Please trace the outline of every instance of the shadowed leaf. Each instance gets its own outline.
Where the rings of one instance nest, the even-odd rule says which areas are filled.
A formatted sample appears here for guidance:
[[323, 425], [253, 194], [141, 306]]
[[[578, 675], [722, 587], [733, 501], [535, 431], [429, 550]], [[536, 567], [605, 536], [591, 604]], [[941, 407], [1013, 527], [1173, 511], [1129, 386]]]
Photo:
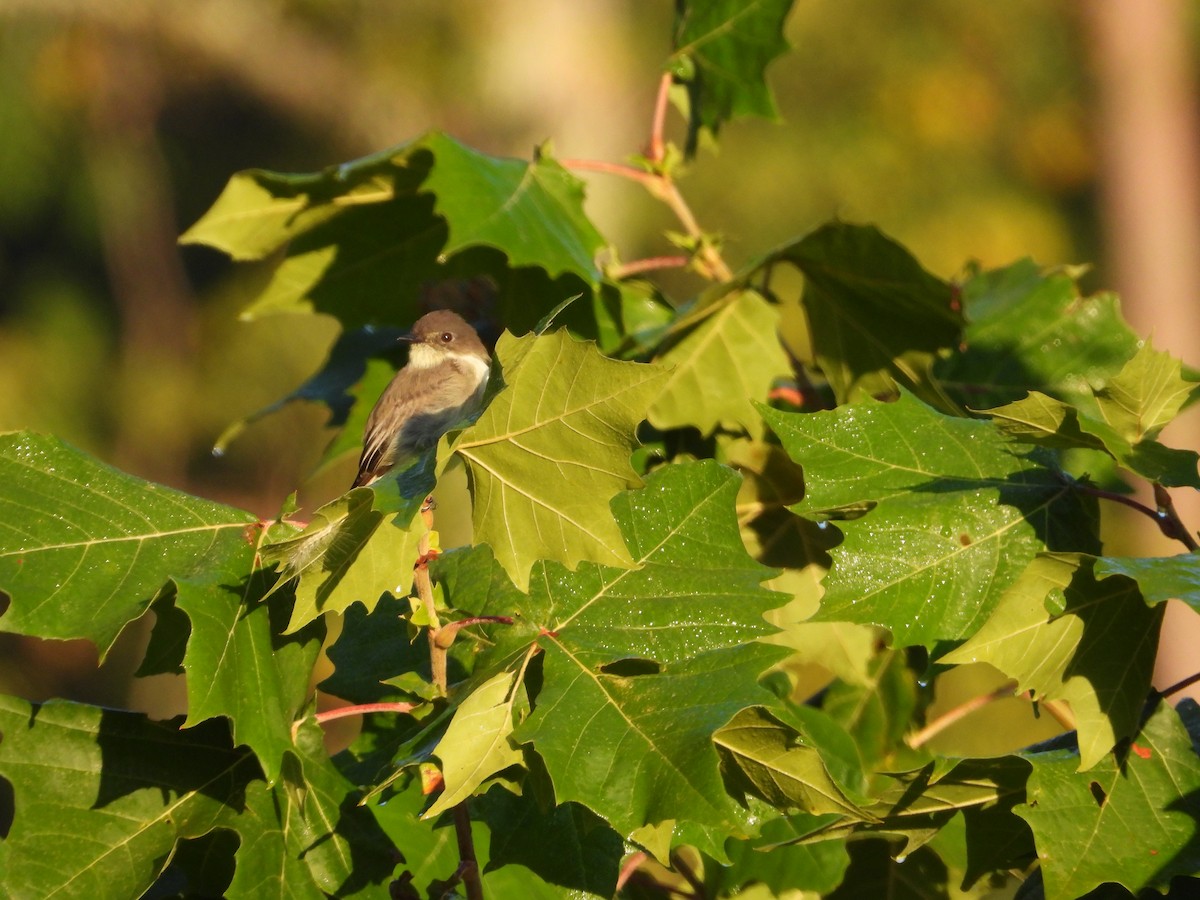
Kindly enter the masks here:
[[1200, 841], [1195, 830], [1200, 811], [1200, 765], [1188, 733], [1175, 710], [1162, 702], [1132, 739], [1129, 751], [1117, 758], [1108, 757], [1085, 773], [1077, 771], [1078, 760], [1070, 753], [1049, 753], [1027, 757], [1034, 767], [1027, 786], [1028, 804], [1014, 810], [1032, 827], [1038, 847], [1047, 900], [1067, 900], [1083, 896], [1104, 882], [1116, 882], [1136, 894], [1148, 887], [1164, 893], [1176, 875], [1193, 876], [1200, 870]]
[[674, 50], [666, 66], [687, 91], [686, 111], [689, 119], [688, 153], [694, 152], [702, 130], [714, 137], [724, 122], [738, 115], [758, 115], [773, 118], [776, 114], [775, 103], [765, 81], [765, 70], [770, 61], [789, 49], [783, 34], [783, 26], [793, 0], [685, 0], [677, 4]]
[[893, 404], [869, 402], [813, 414], [788, 414], [764, 408], [764, 416], [793, 458], [804, 467], [807, 494], [790, 508], [803, 515], [830, 518], [851, 515], [837, 524], [846, 539], [831, 551], [833, 566], [823, 583], [826, 593], [815, 619], [879, 624], [891, 630], [898, 646], [967, 637], [978, 628], [1035, 555], [1047, 547], [1063, 549], [1095, 548], [1094, 505], [1074, 493], [1056, 472], [1034, 456], [1018, 455], [990, 423], [941, 415], [907, 394]]

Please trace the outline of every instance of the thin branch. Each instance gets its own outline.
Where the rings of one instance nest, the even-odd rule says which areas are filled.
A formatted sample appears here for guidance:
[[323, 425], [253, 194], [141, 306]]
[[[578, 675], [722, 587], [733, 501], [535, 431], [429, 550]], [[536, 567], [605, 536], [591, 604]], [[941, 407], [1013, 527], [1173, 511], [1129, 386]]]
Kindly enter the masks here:
[[430, 504], [426, 504], [426, 508], [421, 511], [426, 527], [419, 541], [418, 550], [418, 561], [414, 569], [414, 582], [420, 599], [424, 607], [429, 623], [427, 634], [429, 644], [432, 681], [440, 696], [445, 697], [448, 689], [447, 680], [447, 655], [446, 648], [439, 645], [438, 634], [441, 628], [434, 598], [431, 578], [427, 567], [431, 553], [431, 538], [433, 522], [432, 510]]
[[1110, 491], [1088, 484], [1072, 481], [1071, 486], [1085, 494], [1125, 505], [1153, 519], [1158, 519], [1158, 512], [1150, 507], [1131, 497]]
[[1200, 682], [1200, 672], [1197, 672], [1163, 689], [1159, 693], [1164, 697], [1169, 697], [1186, 689], [1199, 682]]
[[647, 854], [641, 851], [637, 851], [630, 856], [624, 863], [621, 868], [615, 890], [620, 891], [640, 866], [647, 858]]
[[672, 179], [665, 173], [647, 172], [628, 165], [582, 159], [560, 159], [560, 164], [569, 169], [613, 174], [636, 181], [644, 186], [655, 198], [660, 200], [671, 209], [687, 234], [697, 241], [697, 259], [703, 274], [711, 280], [726, 282], [732, 280], [733, 274], [717, 249], [705, 240], [705, 236], [689, 206]]
[[660, 179], [658, 184], [659, 196], [672, 210], [690, 236], [701, 241], [697, 254], [703, 268], [712, 280], [727, 282], [732, 280], [733, 274], [715, 247], [703, 241], [704, 234], [688, 205], [673, 180], [664, 175]]
[[673, 76], [669, 73], [663, 73], [660, 79], [655, 105], [650, 138], [647, 150], [647, 159], [656, 164], [663, 162], [665, 155], [665, 143], [663, 138], [670, 88], [673, 82]]
[[682, 255], [660, 256], [637, 260], [616, 267], [609, 273], [614, 280], [620, 280], [644, 272], [669, 268], [682, 268], [687, 266], [690, 261], [689, 257]]
[[[1053, 718], [1067, 731], [1077, 731], [1077, 723], [1074, 715], [1069, 706], [1061, 701], [1042, 700], [1038, 702], [1038, 706]], [[1032, 700], [1032, 692], [1026, 693]]]
[[468, 900], [484, 900], [484, 896], [471, 828], [471, 821], [467, 801], [465, 800], [454, 806], [454, 821], [460, 859], [458, 873], [466, 890]]
[[[1016, 680], [1009, 680], [990, 693], [973, 698], [946, 712], [907, 739], [907, 743], [915, 749], [920, 747], [947, 728], [973, 712], [997, 700], [1016, 696], [1014, 692], [1018, 684]], [[1068, 706], [1058, 701], [1038, 700], [1038, 706], [1058, 722], [1067, 731], [1077, 731], [1077, 726], [1074, 716]], [[1032, 690], [1019, 695], [1033, 700], [1034, 696]]]
[[1196, 552], [1200, 547], [1192, 533], [1181, 520], [1172, 498], [1168, 491], [1162, 486], [1156, 483], [1154, 487], [1155, 501], [1158, 507], [1158, 517], [1160, 530], [1169, 538], [1179, 540], [1192, 552]]
[[[433, 528], [433, 504], [430, 497], [421, 510], [425, 530], [421, 536], [418, 548], [418, 561], [414, 569], [414, 581], [429, 621], [428, 634], [432, 680], [440, 696], [444, 697], [448, 694], [447, 673], [447, 650], [458, 630], [466, 625], [486, 621], [512, 621], [507, 617], [478, 617], [448, 624], [444, 629], [437, 613], [428, 563], [435, 554], [430, 547]], [[468, 801], [464, 800], [455, 806], [453, 811], [460, 862], [456, 874], [465, 889], [468, 900], [484, 900], [483, 888], [473, 841]]]
[[959, 720], [997, 700], [1012, 696], [1019, 683], [1014, 680], [1009, 680], [992, 692], [972, 698], [944, 713], [926, 725], [926, 727], [909, 736], [906, 742], [914, 749], [921, 747], [931, 739]]
[[437, 645], [444, 650], [449, 648], [453, 643], [460, 629], [474, 625], [486, 623], [513, 624], [513, 618], [509, 616], [480, 616], [466, 618], [449, 622], [439, 628], [437, 632]]
[[315, 718], [318, 723], [322, 723], [354, 715], [383, 712], [406, 713], [426, 704], [422, 703], [406, 702], [374, 702], [376, 703], [359, 704], [344, 706], [316, 713]]
[[1180, 518], [1169, 494], [1161, 485], [1154, 484], [1155, 499], [1160, 508], [1154, 509], [1131, 497], [1113, 492], [1091, 485], [1070, 480], [1070, 485], [1083, 493], [1127, 506], [1150, 518], [1167, 538], [1180, 541], [1191, 552], [1197, 551], [1200, 546]]
[[[352, 716], [380, 712], [408, 713], [422, 705], [424, 703], [396, 702], [376, 702], [378, 703], [357, 704], [340, 707], [316, 713], [314, 717], [318, 724]], [[292, 736], [295, 737], [303, 720], [296, 720], [292, 726]]]
[[614, 175], [638, 182], [649, 189], [660, 176], [629, 165], [598, 160], [580, 159], [558, 159], [559, 164], [568, 169], [580, 171], [590, 171]]

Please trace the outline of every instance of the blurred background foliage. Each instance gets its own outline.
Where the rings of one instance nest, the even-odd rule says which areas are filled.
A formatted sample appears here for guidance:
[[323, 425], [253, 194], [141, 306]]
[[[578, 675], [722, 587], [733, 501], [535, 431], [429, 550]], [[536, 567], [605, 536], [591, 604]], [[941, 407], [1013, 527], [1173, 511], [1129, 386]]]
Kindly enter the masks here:
[[[669, 52], [673, 3], [618, 0], [447, 2], [440, 0], [0, 0], [0, 428], [51, 431], [127, 471], [269, 516], [310, 471], [328, 438], [322, 410], [295, 405], [254, 425], [219, 459], [210, 450], [226, 424], [283, 396], [319, 366], [336, 331], [332, 323], [310, 315], [241, 323], [236, 314], [255, 295], [262, 273], [174, 239], [209, 206], [232, 173], [247, 167], [306, 172], [365, 155], [437, 127], [489, 154], [527, 157], [547, 138], [561, 157], [622, 160], [643, 149], [661, 65]], [[722, 130], [719, 149], [702, 148], [681, 187], [704, 227], [722, 234], [727, 259], [735, 265], [832, 217], [873, 222], [908, 246], [935, 273], [952, 278], [971, 260], [995, 266], [1028, 255], [1045, 264], [1092, 262], [1085, 285], [1135, 291], [1110, 264], [1114, 232], [1103, 227], [1106, 166], [1103, 151], [1105, 67], [1083, 5], [1067, 0], [1009, 0], [1003, 4], [894, 0], [799, 1], [786, 28], [793, 49], [768, 69], [782, 121], [736, 121]], [[589, 211], [625, 261], [671, 252], [661, 233], [676, 223], [634, 184], [590, 176]], [[39, 647], [7, 643], [0, 678], [26, 697], [64, 693], [90, 700], [106, 689], [84, 647], [74, 674], [35, 683]], [[1157, 0], [1190, 51], [1200, 35], [1194, 5]], [[310, 492], [315, 503], [346, 486], [332, 480]], [[1158, 340], [1194, 363], [1200, 354]], [[1154, 301], [1196, 304], [1194, 294]]]

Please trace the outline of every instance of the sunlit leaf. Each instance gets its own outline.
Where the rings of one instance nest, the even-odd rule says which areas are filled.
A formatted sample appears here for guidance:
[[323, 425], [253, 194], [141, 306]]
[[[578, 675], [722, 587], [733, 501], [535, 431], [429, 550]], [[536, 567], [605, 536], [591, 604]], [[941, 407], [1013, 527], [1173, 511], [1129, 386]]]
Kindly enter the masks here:
[[760, 708], [744, 709], [712, 736], [715, 744], [742, 773], [760, 797], [779, 809], [788, 810], [799, 809], [813, 814], [834, 813], [859, 817], [858, 807], [831, 777], [818, 749], [807, 745], [797, 734]]
[[808, 823], [818, 817], [798, 815], [793, 817], [771, 819], [764, 824], [758, 837], [748, 841], [730, 841], [727, 846], [731, 864], [716, 871], [714, 877], [720, 887], [730, 891], [755, 883], [767, 886], [777, 895], [789, 890], [815, 891], [824, 894], [830, 892], [840, 884], [849, 862], [845, 843], [831, 841], [803, 844], [795, 842], [804, 834], [806, 829], [799, 829], [795, 822]]
[[297, 534], [265, 546], [262, 551], [263, 562], [279, 564], [283, 580], [297, 579], [294, 605], [287, 631], [294, 631], [327, 612], [343, 612], [353, 604], [361, 603], [370, 611], [384, 592], [397, 597], [406, 596], [412, 587], [413, 567], [419, 555], [419, 540], [426, 527], [417, 514], [434, 484], [430, 471], [432, 456], [427, 456], [409, 470], [383, 479], [368, 487], [357, 488], [317, 510], [305, 528]]
[[[941, 659], [951, 663], [987, 662], [1018, 681], [1019, 690], [1031, 690], [1044, 699], [1069, 701], [1079, 732], [1079, 765], [1086, 770], [1101, 761], [1118, 741], [1133, 734], [1151, 681], [1163, 609], [1150, 609], [1142, 602], [1136, 583], [1120, 575], [1098, 581], [1092, 576], [1092, 559], [1073, 555], [1040, 556], [1007, 592], [989, 620], [967, 642]], [[1053, 591], [1061, 595], [1061, 614], [1047, 612], [1048, 599]]]
[[600, 277], [593, 258], [605, 241], [583, 213], [584, 184], [549, 157], [540, 156], [532, 162], [490, 157], [471, 149], [441, 133], [434, 132], [420, 142], [421, 148], [433, 154], [435, 166], [422, 188], [436, 196], [435, 212], [446, 220], [450, 231], [443, 254], [449, 256], [464, 248], [483, 244], [504, 251], [512, 267], [539, 266], [552, 277], [569, 272], [579, 275], [595, 286]]
[[[710, 736], [741, 708], [770, 699], [757, 684], [757, 676], [782, 651], [752, 642], [772, 630], [761, 615], [786, 599], [760, 587], [771, 571], [751, 560], [741, 546], [732, 504], [738, 481], [736, 474], [712, 462], [664, 467], [649, 477], [645, 487], [615, 497], [612, 509], [636, 568], [621, 569], [583, 562], [574, 573], [554, 562], [538, 562], [531, 571], [529, 596], [500, 581], [485, 548], [446, 555], [434, 569], [453, 605], [477, 615], [511, 616], [514, 624], [478, 626], [485, 639], [474, 663], [476, 680], [519, 665], [534, 642], [541, 650], [543, 684], [530, 719], [516, 729], [515, 739], [530, 743], [544, 761], [559, 803], [572, 800], [594, 809], [622, 834], [667, 819], [687, 820], [722, 828], [743, 828], [736, 806], [720, 787], [717, 753]], [[621, 766], [617, 761], [631, 751], [640, 761], [636, 767]]]
[[38, 706], [0, 695], [0, 772], [12, 787], [14, 816], [0, 856], [7, 894], [14, 897], [132, 897], [142, 895], [154, 882], [179, 841], [227, 828], [237, 834], [236, 872], [224, 896], [236, 899], [269, 896], [377, 896], [394, 866], [395, 847], [384, 837], [369, 810], [357, 807], [354, 789], [331, 767], [316, 730], [303, 731], [276, 787], [268, 789], [253, 755], [233, 746], [228, 728], [219, 719], [179, 731], [177, 722], [153, 722], [140, 715], [60, 702]]
[[762, 423], [752, 401], [765, 401], [773, 380], [790, 372], [790, 364], [777, 336], [778, 311], [757, 293], [747, 290], [733, 293], [655, 361], [672, 367], [667, 380], [649, 410], [649, 420], [658, 428], [665, 429], [692, 426], [707, 434], [722, 426], [730, 430], [744, 430], [756, 436], [761, 435]]
[[203, 579], [223, 569], [258, 541], [258, 519], [246, 512], [191, 496], [124, 474], [51, 437], [27, 433], [0, 434], [0, 588], [12, 601], [0, 624], [3, 630], [45, 638], [88, 638], [105, 654], [125, 625], [140, 616], [171, 577]]
[[845, 541], [831, 551], [833, 566], [823, 583], [826, 592], [816, 619], [879, 624], [891, 630], [898, 646], [963, 638], [974, 632], [1035, 555], [1044, 548], [1095, 548], [1094, 507], [1072, 491], [1059, 475], [1035, 456], [1018, 454], [989, 423], [939, 414], [907, 394], [894, 403], [862, 403], [814, 414], [789, 414], [763, 408], [764, 415], [792, 457], [804, 467], [807, 494], [791, 508], [804, 516], [851, 517], [837, 523]]
[[[925, 844], [954, 817], [963, 815], [969, 829], [992, 830], [1002, 822], [1001, 832], [1010, 833], [1015, 826], [1019, 833], [1023, 831], [1014, 817], [1014, 808], [1025, 800], [1025, 787], [1030, 765], [1020, 757], [1002, 757], [994, 760], [965, 759], [930, 763], [914, 771], [876, 776], [881, 786], [873, 803], [864, 810], [872, 819], [860, 824], [845, 820], [829, 821], [802, 837], [807, 842], [843, 837], [855, 830], [863, 835], [878, 834], [901, 838], [899, 855], [909, 854]], [[1018, 855], [1028, 846], [1020, 843], [1013, 848]], [[1005, 860], [1011, 866], [1017, 860]]]
[[[480, 275], [490, 276], [501, 307], [546, 310], [578, 289], [559, 282], [564, 278], [578, 279], [573, 285], [598, 285], [600, 276], [593, 258], [604, 241], [582, 211], [583, 185], [549, 157], [526, 161], [488, 157], [434, 131], [422, 138], [323, 172], [303, 176], [251, 171], [235, 175], [213, 208], [182, 237], [184, 243], [206, 243], [238, 259], [260, 259], [282, 252], [263, 291], [246, 312], [248, 316], [313, 310], [335, 315], [347, 328], [380, 322], [406, 325], [418, 318], [429, 283]], [[540, 279], [516, 275], [524, 268], [541, 272]], [[516, 328], [525, 312], [507, 317]]]
[[1167, 486], [1200, 486], [1197, 464], [1200, 457], [1195, 451], [1167, 448], [1153, 439], [1195, 392], [1195, 385], [1180, 378], [1180, 363], [1168, 354], [1156, 352], [1147, 343], [1106, 386], [1096, 391], [1088, 407], [1095, 407], [1095, 414], [1084, 413], [1075, 407], [1034, 390], [1021, 400], [986, 411], [1004, 432], [1019, 440], [1048, 447], [1103, 450], [1121, 465], [1154, 482]]
[[569, 566], [585, 560], [614, 565], [631, 564], [608, 504], [614, 495], [638, 482], [629, 460], [636, 443], [634, 432], [665, 373], [657, 366], [611, 361], [590, 345], [578, 342], [561, 330], [545, 336], [503, 337], [495, 350], [506, 383], [477, 421], [453, 447], [467, 462], [474, 498], [475, 540], [490, 544], [503, 567], [520, 587], [526, 585], [530, 566], [538, 559], [555, 559]]
[[175, 579], [175, 606], [188, 616], [191, 627], [182, 666], [187, 675], [188, 703], [187, 727], [221, 715], [229, 718], [235, 743], [249, 745], [257, 755], [269, 782], [278, 777], [285, 753], [294, 747], [290, 728], [308, 698], [312, 671], [324, 634], [323, 626], [311, 626], [291, 635], [283, 634], [289, 611], [286, 594], [263, 598], [274, 581], [261, 572], [250, 575], [255, 549], [247, 546], [244, 555], [220, 571], [208, 573], [205, 578]]
[[1200, 553], [1187, 553], [1171, 557], [1104, 557], [1095, 562], [1095, 575], [1102, 579], [1112, 575], [1123, 575], [1137, 582], [1141, 595], [1147, 604], [1159, 604], [1171, 599], [1176, 599], [1200, 610]]
[[[274, 402], [239, 419], [227, 426], [214, 444], [214, 452], [220, 454], [249, 425], [284, 408], [287, 404], [299, 401], [319, 403], [329, 408], [329, 427], [345, 426], [337, 442], [339, 447], [328, 452], [331, 457], [359, 442], [371, 402], [355, 402], [364, 384], [371, 385], [366, 397], [377, 397], [394, 373], [394, 368], [379, 360], [370, 359], [371, 355], [396, 347], [399, 329], [355, 329], [341, 334], [329, 351], [329, 357], [318, 371], [287, 395]], [[359, 414], [354, 421], [350, 421], [352, 409]]]
[[1181, 377], [1181, 362], [1168, 353], [1154, 350], [1151, 342], [1147, 341], [1114, 378], [1096, 393], [1101, 418], [1133, 445], [1146, 438], [1154, 438], [1200, 390], [1200, 386]]
[[449, 726], [433, 752], [440, 759], [445, 783], [444, 791], [424, 814], [428, 819], [466, 799], [488, 778], [504, 768], [522, 763], [522, 752], [511, 740], [518, 692], [514, 687], [515, 672], [502, 672], [477, 688], [458, 705]]
[[12, 784], [15, 815], [4, 845], [5, 892], [15, 897], [139, 897], [154, 881], [178, 838], [200, 836], [215, 827], [232, 825], [245, 795], [260, 775], [253, 755], [233, 748], [224, 722], [214, 722], [181, 732], [168, 723], [153, 723], [142, 716], [65, 703], [32, 706], [15, 698], [0, 696], [0, 772]]
[[[619, 833], [628, 834], [641, 825], [682, 818], [729, 835], [750, 834], [736, 803], [724, 791], [711, 735], [743, 708], [766, 699], [754, 679], [779, 654], [760, 644], [734, 650], [717, 650], [662, 667], [656, 674], [629, 678], [592, 671], [582, 666], [565, 643], [553, 642], [547, 647], [546, 682], [534, 714], [518, 732], [519, 739], [532, 741], [550, 774], [558, 801], [573, 800], [598, 811]], [[719, 842], [704, 849], [721, 855]], [[631, 757], [638, 761], [633, 767], [622, 762]]]
[[853, 738], [863, 771], [891, 771], [904, 766], [897, 764], [897, 756], [906, 754], [907, 746], [903, 743], [911, 718], [918, 706], [918, 688], [915, 674], [905, 665], [903, 652], [885, 649], [868, 663], [865, 681], [835, 682], [827, 689], [822, 709]]
[[485, 818], [491, 831], [488, 871], [519, 865], [535, 873], [561, 890], [585, 891], [600, 898], [611, 898], [614, 893], [624, 846], [620, 836], [586, 807], [571, 802], [547, 808], [528, 792], [519, 797], [499, 787], [495, 787], [472, 805]]
[[[346, 207], [385, 202], [396, 195], [395, 170], [390, 157], [398, 151], [392, 150], [353, 164], [334, 167], [319, 173], [290, 175], [254, 169], [235, 174], [209, 210], [180, 237], [182, 244], [202, 244], [221, 250], [237, 260], [259, 260], [282, 248], [292, 239], [339, 215]], [[410, 189], [412, 185], [401, 185], [400, 192]]]

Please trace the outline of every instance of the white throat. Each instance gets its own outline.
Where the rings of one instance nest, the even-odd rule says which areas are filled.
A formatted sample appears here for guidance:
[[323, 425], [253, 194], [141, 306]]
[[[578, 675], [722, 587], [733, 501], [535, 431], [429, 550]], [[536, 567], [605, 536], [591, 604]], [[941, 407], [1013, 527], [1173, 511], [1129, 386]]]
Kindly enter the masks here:
[[478, 386], [486, 383], [490, 372], [490, 363], [473, 354], [455, 354], [456, 357], [462, 361], [473, 375]]
[[448, 359], [453, 359], [461, 365], [473, 376], [473, 380], [477, 386], [486, 381], [490, 371], [490, 363], [474, 354], [440, 350], [423, 343], [419, 343], [411, 345], [408, 359], [407, 366], [419, 370], [430, 369], [444, 362]]

